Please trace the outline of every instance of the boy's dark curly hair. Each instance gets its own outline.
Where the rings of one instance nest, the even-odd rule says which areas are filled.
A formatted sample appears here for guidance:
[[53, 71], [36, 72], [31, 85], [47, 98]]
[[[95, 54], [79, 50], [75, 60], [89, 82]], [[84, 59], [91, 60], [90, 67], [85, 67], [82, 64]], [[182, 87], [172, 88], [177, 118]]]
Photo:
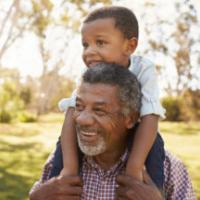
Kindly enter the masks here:
[[104, 7], [96, 9], [93, 11], [85, 18], [84, 23], [86, 23], [94, 21], [98, 19], [113, 18], [115, 21], [115, 27], [119, 29], [123, 34], [125, 38], [130, 39], [134, 36], [137, 40], [139, 36], [139, 28], [137, 19], [134, 13], [129, 9], [124, 7], [118, 6], [111, 6], [109, 7]]

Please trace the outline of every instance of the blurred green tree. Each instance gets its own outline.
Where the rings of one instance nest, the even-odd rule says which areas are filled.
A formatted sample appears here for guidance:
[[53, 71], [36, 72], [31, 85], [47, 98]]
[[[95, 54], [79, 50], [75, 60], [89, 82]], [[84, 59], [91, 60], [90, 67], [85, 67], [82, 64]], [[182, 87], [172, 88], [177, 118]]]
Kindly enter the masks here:
[[3, 122], [10, 122], [12, 118], [14, 118], [15, 117], [17, 112], [23, 109], [24, 109], [24, 103], [21, 98], [20, 98], [18, 93], [17, 86], [13, 81], [9, 81], [7, 80], [1, 84], [0, 87], [0, 121]]

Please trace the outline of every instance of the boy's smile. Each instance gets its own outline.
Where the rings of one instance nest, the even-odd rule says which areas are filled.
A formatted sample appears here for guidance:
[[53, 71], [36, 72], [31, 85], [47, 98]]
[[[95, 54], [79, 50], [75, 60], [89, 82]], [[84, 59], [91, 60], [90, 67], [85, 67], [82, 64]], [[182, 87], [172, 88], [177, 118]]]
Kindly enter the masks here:
[[91, 67], [98, 63], [102, 62], [111, 63], [115, 63], [128, 67], [129, 63], [129, 57], [131, 53], [135, 50], [132, 50], [130, 45], [130, 40], [124, 37], [123, 33], [116, 27], [115, 26], [115, 22], [113, 18], [104, 18], [102, 19], [98, 19], [90, 22], [84, 23], [82, 29], [81, 33], [82, 31], [83, 56], [83, 60], [87, 67]]

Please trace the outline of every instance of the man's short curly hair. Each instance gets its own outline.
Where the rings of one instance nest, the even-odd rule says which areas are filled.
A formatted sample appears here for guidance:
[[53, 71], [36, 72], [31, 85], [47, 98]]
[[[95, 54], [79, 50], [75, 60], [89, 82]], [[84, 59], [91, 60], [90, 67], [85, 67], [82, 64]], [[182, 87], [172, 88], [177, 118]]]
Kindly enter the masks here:
[[92, 67], [87, 69], [83, 75], [82, 78], [82, 82], [93, 84], [97, 84], [100, 83], [115, 86], [118, 88], [118, 97], [122, 107], [122, 113], [126, 116], [130, 113], [134, 112], [138, 113], [140, 112], [141, 102], [141, 90], [140, 85], [135, 75], [128, 70], [122, 66], [116, 64], [100, 63]]
[[134, 13], [129, 9], [124, 7], [118, 6], [112, 6], [108, 7], [104, 7], [96, 9], [93, 11], [85, 18], [84, 23], [86, 23], [94, 21], [98, 19], [113, 18], [115, 21], [115, 27], [119, 29], [123, 34], [125, 38], [130, 39], [133, 37], [137, 38], [138, 40], [139, 34], [139, 28], [137, 19]]

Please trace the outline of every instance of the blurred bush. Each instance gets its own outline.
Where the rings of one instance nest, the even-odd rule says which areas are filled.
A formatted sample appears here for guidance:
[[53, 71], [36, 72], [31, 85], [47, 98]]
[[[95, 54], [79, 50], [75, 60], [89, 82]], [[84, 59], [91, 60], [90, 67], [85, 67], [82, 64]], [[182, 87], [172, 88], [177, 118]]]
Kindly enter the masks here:
[[22, 122], [33, 122], [37, 121], [37, 119], [36, 115], [32, 114], [29, 112], [23, 110], [27, 109], [31, 100], [32, 94], [30, 88], [21, 84], [20, 84], [19, 80], [4, 79], [4, 80], [0, 86], [0, 122], [6, 123], [10, 123], [13, 120], [18, 120]]
[[194, 91], [190, 90], [186, 90], [179, 96], [168, 96], [163, 98], [162, 100], [162, 104], [163, 106], [166, 110], [166, 120], [171, 121], [183, 121], [200, 120], [200, 100], [199, 102], [200, 96], [200, 91], [198, 90]]
[[18, 120], [21, 122], [36, 122], [37, 120], [37, 115], [29, 112], [27, 111], [21, 111], [23, 112], [19, 112], [17, 116]]
[[19, 97], [18, 92], [17, 84], [11, 81], [5, 81], [4, 83], [0, 85], [0, 113], [1, 117], [0, 118], [0, 122], [8, 123], [12, 121], [12, 120], [16, 115], [16, 113], [20, 110], [24, 109], [24, 104], [23, 100]]
[[1, 115], [0, 122], [5, 122], [10, 123], [8, 122], [19, 120], [25, 122], [31, 122], [36, 121], [36, 116], [30, 113], [30, 111], [34, 111], [38, 115], [54, 111], [58, 111], [58, 107], [57, 105], [60, 99], [70, 96], [72, 91], [76, 87], [74, 81], [68, 78], [55, 73], [52, 71], [45, 76], [43, 80], [43, 84], [40, 83], [41, 79], [35, 79], [28, 77], [25, 79], [21, 78], [18, 72], [17, 72], [4, 68], [3, 74], [0, 69], [0, 113]]
[[184, 114], [184, 120], [200, 120], [200, 90], [196, 90], [194, 91], [189, 89], [184, 92], [183, 97], [182, 95], [184, 105], [182, 109]]
[[0, 122], [6, 123], [10, 123], [12, 118], [11, 114], [7, 111], [2, 109], [0, 111]]
[[166, 120], [171, 121], [181, 121], [182, 119], [181, 109], [182, 105], [182, 100], [183, 99], [176, 97], [169, 96], [162, 99], [162, 104], [163, 106], [166, 110]]

